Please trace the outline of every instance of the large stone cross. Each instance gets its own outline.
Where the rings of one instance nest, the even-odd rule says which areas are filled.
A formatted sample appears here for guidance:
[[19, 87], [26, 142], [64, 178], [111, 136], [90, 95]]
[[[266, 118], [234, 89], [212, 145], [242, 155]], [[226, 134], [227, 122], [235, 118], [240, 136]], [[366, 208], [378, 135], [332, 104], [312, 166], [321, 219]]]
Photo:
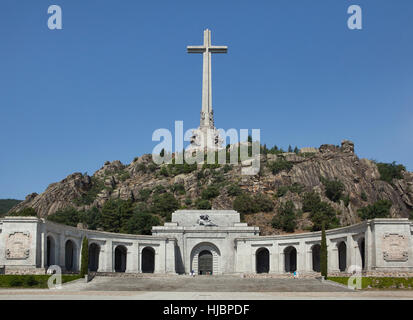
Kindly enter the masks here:
[[211, 43], [211, 31], [207, 28], [204, 32], [204, 44], [201, 46], [187, 46], [188, 53], [203, 53], [203, 71], [202, 94], [202, 105], [200, 127], [205, 127], [214, 128], [212, 101], [211, 73], [211, 53], [227, 53], [227, 46], [213, 46]]

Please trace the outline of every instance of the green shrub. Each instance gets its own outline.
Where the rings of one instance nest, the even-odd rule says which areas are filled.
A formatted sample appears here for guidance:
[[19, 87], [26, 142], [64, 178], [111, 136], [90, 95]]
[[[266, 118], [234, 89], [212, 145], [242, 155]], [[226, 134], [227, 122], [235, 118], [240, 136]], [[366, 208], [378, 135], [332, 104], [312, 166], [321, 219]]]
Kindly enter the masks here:
[[277, 174], [282, 171], [289, 171], [293, 166], [294, 165], [290, 162], [284, 159], [283, 157], [279, 156], [276, 161], [269, 162], [268, 165], [268, 166], [274, 175]]
[[170, 176], [169, 175], [168, 169], [164, 166], [162, 168], [161, 166], [160, 174], [166, 177]]
[[16, 276], [11, 279], [10, 279], [9, 283], [11, 287], [19, 287], [24, 285], [24, 283], [23, 278]]
[[363, 201], [367, 201], [368, 200], [367, 195], [364, 191], [361, 193], [361, 198]]
[[83, 205], [88, 205], [92, 203], [96, 198], [99, 193], [104, 189], [105, 189], [104, 181], [102, 179], [95, 177], [91, 177], [91, 186], [89, 190], [85, 193], [84, 193], [78, 198], [73, 202], [78, 206]]
[[294, 232], [296, 227], [297, 227], [296, 211], [294, 205], [292, 201], [287, 201], [286, 203], [282, 204], [278, 210], [278, 214], [272, 219], [272, 224], [273, 228], [277, 229], [281, 229], [287, 232]]
[[226, 173], [232, 170], [232, 165], [226, 164], [225, 164], [222, 170], [223, 170], [224, 173]]
[[151, 235], [151, 231], [153, 226], [155, 226], [160, 225], [160, 221], [158, 217], [146, 212], [139, 212], [138, 210], [134, 210], [134, 214], [128, 222], [128, 226], [127, 226], [129, 235], [130, 234], [134, 234]]
[[259, 193], [253, 197], [253, 199], [255, 203], [256, 208], [256, 212], [269, 212], [273, 211], [274, 207], [274, 203], [273, 202], [267, 195]]
[[233, 202], [233, 209], [239, 212], [240, 213], [255, 213], [257, 209], [253, 199], [250, 195], [243, 193], [242, 194], [236, 197]]
[[125, 170], [119, 174], [119, 180], [123, 182], [124, 181], [125, 181], [131, 177], [129, 172]]
[[152, 172], [157, 171], [155, 170], [159, 167], [154, 163], [152, 162], [147, 166], [149, 167], [147, 167], [150, 172]]
[[348, 193], [346, 196], [342, 197], [342, 199], [344, 203], [344, 205], [347, 207], [348, 206], [350, 202], [350, 197]]
[[143, 163], [139, 163], [138, 165], [137, 163], [136, 170], [143, 173], [145, 173], [147, 170], [147, 168], [145, 164]]
[[303, 206], [302, 208], [304, 212], [310, 212], [309, 217], [313, 224], [312, 231], [321, 231], [322, 223], [324, 222], [327, 229], [335, 228], [339, 226], [339, 220], [337, 219], [335, 210], [327, 203], [322, 201], [320, 197], [317, 193], [313, 192], [309, 192], [304, 194], [303, 201]]
[[8, 215], [13, 216], [37, 216], [36, 210], [30, 207], [26, 207], [19, 211], [15, 212], [12, 212]]
[[179, 195], [184, 195], [185, 193], [185, 188], [183, 184], [174, 184], [170, 186], [170, 188], [171, 192], [181, 194]]
[[242, 189], [238, 186], [240, 185], [234, 184], [232, 184], [227, 187], [227, 194], [230, 196], [237, 196], [241, 194], [242, 193]]
[[152, 190], [148, 188], [144, 188], [140, 190], [139, 191], [139, 196], [137, 200], [146, 202], [149, 198], [152, 192]]
[[204, 199], [198, 199], [196, 202], [196, 208], [200, 210], [210, 210], [212, 206], [210, 202], [208, 200]]
[[393, 179], [402, 179], [403, 177], [402, 172], [406, 170], [406, 169], [402, 164], [396, 165], [396, 161], [391, 163], [377, 163], [378, 170], [380, 174], [380, 179], [389, 183], [392, 184]]
[[39, 281], [32, 275], [30, 275], [26, 277], [25, 278], [23, 281], [24, 285], [30, 287], [36, 286], [39, 285]]
[[166, 217], [173, 212], [179, 208], [179, 203], [173, 194], [167, 192], [160, 195], [155, 195], [153, 198], [153, 202], [151, 208], [151, 212], [156, 213], [164, 217]]
[[288, 186], [282, 186], [278, 188], [277, 191], [277, 197], [282, 197], [287, 194], [287, 193], [289, 190]]
[[167, 191], [165, 187], [162, 185], [156, 185], [153, 190], [154, 195], [155, 194], [159, 194], [164, 193]]
[[207, 188], [203, 190], [202, 190], [201, 194], [201, 198], [205, 200], [209, 200], [216, 197], [220, 194], [219, 189], [217, 185], [212, 184], [208, 186], [207, 187]]
[[251, 196], [245, 193], [242, 193], [234, 199], [233, 204], [233, 209], [241, 213], [251, 213], [264, 212], [268, 212], [273, 211], [274, 205], [271, 199], [267, 196], [263, 194], [258, 194], [254, 196]]
[[53, 214], [47, 217], [46, 219], [57, 223], [64, 224], [70, 226], [76, 227], [77, 225], [80, 221], [79, 217], [79, 213], [75, 208], [71, 207], [66, 207], [68, 208], [61, 209], [57, 211]]
[[336, 179], [335, 180], [331, 180], [321, 177], [320, 178], [321, 181], [325, 187], [325, 194], [329, 200], [336, 202], [339, 201], [345, 188], [344, 184], [340, 181]]
[[361, 219], [365, 220], [369, 219], [390, 217], [390, 209], [392, 205], [391, 201], [387, 200], [380, 200], [371, 205], [358, 209], [358, 213]]
[[186, 204], [184, 205], [190, 206], [192, 203], [192, 199], [190, 198], [186, 198], [184, 202]]

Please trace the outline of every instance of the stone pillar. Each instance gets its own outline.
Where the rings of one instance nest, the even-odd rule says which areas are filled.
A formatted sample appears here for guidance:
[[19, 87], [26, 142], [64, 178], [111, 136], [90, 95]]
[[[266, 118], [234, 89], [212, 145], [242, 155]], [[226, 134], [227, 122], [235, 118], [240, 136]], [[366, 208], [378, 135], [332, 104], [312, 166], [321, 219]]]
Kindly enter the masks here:
[[278, 246], [274, 245], [270, 247], [270, 266], [269, 273], [279, 273], [279, 259]]
[[300, 242], [296, 249], [297, 251], [297, 270], [299, 273], [303, 273], [307, 270], [306, 269], [307, 264], [305, 243], [302, 241], [300, 241]]
[[47, 263], [46, 261], [47, 257], [47, 236], [45, 230], [44, 223], [41, 227], [42, 230], [40, 235], [41, 239], [40, 243], [41, 257], [40, 266], [41, 268], [45, 268]]
[[333, 242], [329, 239], [327, 239], [327, 258], [328, 264], [327, 262], [328, 268], [328, 272], [338, 272], [338, 250], [335, 242]]
[[348, 272], [347, 271], [352, 264], [354, 264], [354, 246], [353, 239], [351, 235], [347, 235], [346, 246], [346, 270], [344, 271]]
[[[279, 272], [281, 273], [285, 273], [285, 257], [284, 250], [281, 250], [279, 253]], [[282, 249], [281, 247], [280, 249]]]
[[65, 241], [64, 230], [59, 236], [59, 259], [58, 263], [62, 269], [62, 270], [65, 269]]
[[175, 266], [175, 246], [176, 244], [174, 240], [170, 239], [168, 239], [167, 241], [166, 239], [165, 254], [165, 272], [170, 274], [174, 274], [176, 273]]
[[113, 259], [113, 244], [111, 239], [108, 239], [104, 247], [102, 247], [102, 253], [104, 256], [104, 264], [102, 269], [104, 269], [101, 271], [108, 272], [114, 272]]

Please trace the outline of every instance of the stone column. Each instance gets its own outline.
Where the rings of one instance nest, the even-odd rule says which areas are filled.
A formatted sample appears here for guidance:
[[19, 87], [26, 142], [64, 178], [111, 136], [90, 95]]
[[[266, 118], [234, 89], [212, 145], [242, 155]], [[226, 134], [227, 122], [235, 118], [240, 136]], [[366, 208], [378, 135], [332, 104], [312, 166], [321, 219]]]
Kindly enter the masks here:
[[104, 255], [104, 262], [103, 271], [106, 272], [114, 272], [113, 259], [113, 244], [111, 239], [108, 239], [106, 242], [105, 246], [102, 248], [103, 250], [102, 254]]
[[167, 241], [166, 239], [165, 254], [165, 272], [167, 273], [174, 274], [176, 273], [175, 266], [175, 246], [176, 244], [174, 240], [172, 240], [168, 239]]

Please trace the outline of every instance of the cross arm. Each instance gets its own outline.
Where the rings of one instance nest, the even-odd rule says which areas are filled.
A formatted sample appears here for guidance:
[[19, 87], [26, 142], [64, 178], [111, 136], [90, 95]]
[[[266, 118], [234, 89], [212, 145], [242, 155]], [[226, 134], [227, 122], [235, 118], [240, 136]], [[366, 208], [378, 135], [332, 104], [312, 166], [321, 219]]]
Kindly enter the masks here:
[[206, 49], [205, 46], [187, 46], [187, 52], [190, 53], [201, 53], [205, 52]]
[[228, 47], [226, 46], [211, 46], [209, 49], [210, 52], [213, 53], [227, 53], [228, 49]]

